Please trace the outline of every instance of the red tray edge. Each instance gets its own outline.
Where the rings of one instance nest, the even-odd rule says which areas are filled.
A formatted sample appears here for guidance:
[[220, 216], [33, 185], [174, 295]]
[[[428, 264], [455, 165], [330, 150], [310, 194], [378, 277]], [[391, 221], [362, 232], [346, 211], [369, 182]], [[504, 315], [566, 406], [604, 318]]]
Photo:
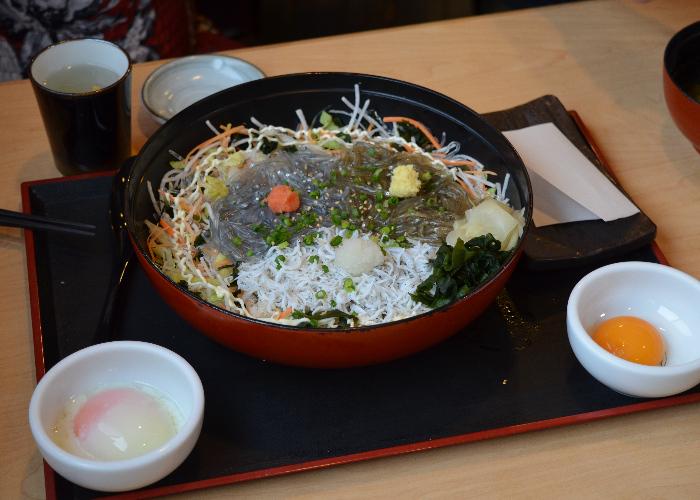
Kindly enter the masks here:
[[[396, 446], [358, 453], [241, 473], [161, 487], [143, 489], [103, 498], [129, 500], [149, 498], [253, 480], [301, 472], [338, 465], [353, 463], [377, 458], [388, 457], [513, 435], [528, 432], [588, 422], [610, 417], [692, 403], [700, 401], [700, 392], [646, 401], [613, 408], [475, 432], [466, 434]], [[32, 230], [24, 230], [25, 240], [36, 375], [37, 383], [45, 372], [38, 280], [36, 265], [34, 236]], [[603, 166], [616, 181], [613, 171], [592, 135], [576, 111], [569, 112]], [[29, 191], [33, 186], [64, 181], [65, 177], [54, 178], [23, 182], [21, 188], [23, 213], [30, 213]], [[57, 496], [55, 471], [44, 461], [46, 500], [55, 500]], [[70, 176], [71, 181], [114, 175], [114, 170]], [[661, 264], [671, 265], [654, 240], [651, 244], [653, 253]]]

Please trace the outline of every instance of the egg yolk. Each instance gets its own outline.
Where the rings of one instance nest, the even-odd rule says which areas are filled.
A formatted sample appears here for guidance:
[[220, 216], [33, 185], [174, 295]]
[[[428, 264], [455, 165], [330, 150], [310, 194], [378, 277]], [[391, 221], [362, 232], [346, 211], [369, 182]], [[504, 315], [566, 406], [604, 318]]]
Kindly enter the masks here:
[[663, 364], [665, 360], [665, 349], [662, 337], [654, 326], [642, 319], [631, 316], [618, 316], [607, 320], [598, 325], [592, 336], [593, 340], [606, 350], [623, 359], [645, 365], [657, 366]]

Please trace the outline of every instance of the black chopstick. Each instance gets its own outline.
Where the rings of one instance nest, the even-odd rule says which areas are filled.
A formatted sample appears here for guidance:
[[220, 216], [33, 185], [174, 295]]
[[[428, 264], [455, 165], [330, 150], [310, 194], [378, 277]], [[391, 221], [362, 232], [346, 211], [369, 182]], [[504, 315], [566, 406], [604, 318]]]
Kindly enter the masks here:
[[35, 215], [16, 212], [4, 209], [0, 209], [0, 226], [17, 227], [28, 229], [55, 231], [79, 235], [94, 236], [96, 231], [95, 225], [67, 221]]

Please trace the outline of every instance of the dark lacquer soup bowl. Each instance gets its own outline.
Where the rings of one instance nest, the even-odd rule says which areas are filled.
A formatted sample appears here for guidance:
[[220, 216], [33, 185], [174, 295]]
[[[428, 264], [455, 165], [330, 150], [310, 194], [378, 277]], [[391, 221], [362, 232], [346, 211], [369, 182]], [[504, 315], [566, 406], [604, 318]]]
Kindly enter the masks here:
[[[483, 312], [505, 285], [522, 252], [522, 241], [530, 225], [532, 206], [531, 185], [522, 161], [504, 136], [488, 124], [475, 112], [446, 96], [416, 85], [383, 77], [344, 73], [306, 73], [267, 78], [243, 84], [220, 92], [194, 104], [171, 119], [152, 136], [136, 158], [126, 183], [125, 216], [130, 237], [139, 261], [155, 288], [173, 310], [198, 330], [227, 347], [258, 358], [289, 365], [323, 368], [337, 368], [374, 364], [413, 354], [437, 343], [456, 333]], [[154, 209], [147, 187], [148, 180], [157, 187], [172, 161], [170, 150], [184, 153], [213, 135], [205, 124], [249, 123], [252, 116], [263, 123], [296, 128], [299, 121], [295, 111], [302, 108], [307, 118], [341, 102], [341, 96], [352, 100], [356, 83], [360, 87], [362, 99], [371, 99], [371, 108], [381, 116], [407, 116], [422, 122], [439, 137], [444, 133], [447, 139], [461, 142], [462, 151], [476, 158], [501, 179], [510, 174], [506, 195], [514, 209], [524, 209], [525, 227], [522, 238], [500, 269], [489, 279], [460, 300], [414, 317], [376, 325], [334, 329], [302, 328], [276, 324], [238, 315], [208, 303], [178, 285], [159, 270], [149, 257], [146, 242], [149, 232], [144, 220], [155, 221]]]
[[663, 85], [666, 104], [675, 123], [679, 129], [693, 145], [698, 152], [700, 152], [700, 21], [687, 26], [675, 34], [668, 43], [665, 49], [663, 61]]

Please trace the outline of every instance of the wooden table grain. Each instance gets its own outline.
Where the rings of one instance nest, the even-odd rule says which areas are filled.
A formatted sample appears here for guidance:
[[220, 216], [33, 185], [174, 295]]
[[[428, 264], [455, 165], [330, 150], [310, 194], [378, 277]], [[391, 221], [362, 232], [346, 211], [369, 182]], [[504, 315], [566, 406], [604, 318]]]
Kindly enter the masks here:
[[[700, 157], [674, 126], [664, 104], [661, 82], [662, 50], [673, 33], [700, 17], [700, 2], [679, 0], [593, 1], [239, 50], [231, 53], [252, 62], [269, 75], [322, 70], [364, 72], [400, 78], [441, 91], [482, 113], [509, 107], [545, 94], [555, 94], [570, 108], [578, 110], [608, 158], [625, 189], [659, 227], [657, 241], [673, 265], [700, 278]], [[262, 480], [186, 494], [186, 498], [301, 498], [457, 497], [506, 498], [698, 498], [700, 487], [700, 406], [694, 404], [550, 430]], [[23, 235], [18, 229], [0, 229], [0, 498], [44, 498], [42, 463], [27, 426], [27, 407], [35, 381]], [[20, 182], [57, 176], [35, 100], [27, 80], [0, 84], [0, 174], [0, 206], [20, 209]], [[140, 88], [144, 79], [160, 62], [135, 65], [133, 92], [133, 146], [135, 153], [157, 127], [140, 104]]]

